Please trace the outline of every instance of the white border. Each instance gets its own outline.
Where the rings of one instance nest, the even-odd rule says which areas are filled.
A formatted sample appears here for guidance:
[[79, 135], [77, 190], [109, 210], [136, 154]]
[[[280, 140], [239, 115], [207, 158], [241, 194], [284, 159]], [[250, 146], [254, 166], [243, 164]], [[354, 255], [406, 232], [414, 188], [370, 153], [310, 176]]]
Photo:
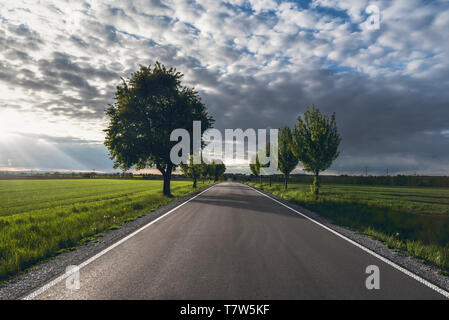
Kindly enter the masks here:
[[248, 185], [247, 186], [251, 189], [274, 201], [318, 225], [350, 243], [368, 253], [377, 258], [401, 272], [409, 276], [415, 280], [419, 282], [442, 295], [447, 298], [449, 298], [449, 292], [433, 284], [417, 275], [393, 262], [358, 243], [352, 240], [332, 229], [319, 222], [300, 212], [273, 198], [270, 196]]
[[[166, 213], [125, 237], [115, 243], [82, 263], [75, 269], [80, 270], [116, 247], [128, 240], [158, 221], [181, 207], [199, 196], [217, 185], [213, 185], [200, 193], [184, 202]], [[22, 300], [32, 300], [68, 277], [74, 272], [66, 272], [38, 289], [34, 291], [22, 298]]]

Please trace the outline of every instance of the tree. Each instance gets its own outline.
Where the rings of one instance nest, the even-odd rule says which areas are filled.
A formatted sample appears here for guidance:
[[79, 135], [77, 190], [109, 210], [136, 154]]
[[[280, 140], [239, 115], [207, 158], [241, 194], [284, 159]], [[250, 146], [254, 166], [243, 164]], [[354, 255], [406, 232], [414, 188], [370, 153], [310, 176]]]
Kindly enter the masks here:
[[257, 177], [259, 177], [260, 186], [262, 187], [262, 180], [260, 172], [261, 166], [259, 159], [259, 157], [257, 153], [255, 157], [254, 163], [250, 163], [249, 166], [252, 173], [254, 175]]
[[209, 174], [209, 165], [202, 161], [200, 167], [200, 176], [202, 180], [203, 185], [204, 183], [206, 178], [208, 178]]
[[287, 190], [288, 186], [288, 180], [290, 173], [294, 170], [298, 163], [298, 159], [295, 156], [291, 150], [291, 148], [293, 141], [293, 136], [290, 128], [286, 126], [281, 128], [280, 128], [278, 141], [279, 145], [278, 154], [278, 163], [279, 171], [283, 172], [284, 178], [284, 189]]
[[226, 168], [225, 164], [220, 161], [213, 161], [210, 165], [210, 169], [209, 169], [211, 173], [214, 178], [214, 182], [216, 182], [218, 181], [220, 177], [222, 177], [226, 170]]
[[270, 168], [271, 163], [269, 163], [274, 160], [277, 164], [277, 159], [273, 157], [276, 153], [277, 154], [274, 150], [275, 146], [270, 146], [270, 142], [266, 143], [265, 149], [263, 149], [259, 150], [258, 154], [261, 153], [266, 157], [270, 157], [270, 162], [266, 163], [267, 164], [261, 164], [258, 155], [256, 158], [256, 162], [259, 162], [260, 170], [260, 181], [262, 181], [262, 175], [268, 175], [269, 181], [269, 185], [271, 188], [272, 184], [272, 176], [273, 172], [269, 169], [264, 169], [266, 168]]
[[177, 143], [170, 141], [170, 134], [174, 129], [183, 128], [187, 130], [192, 138], [193, 121], [201, 121], [202, 125], [201, 131], [203, 132], [211, 126], [214, 121], [207, 113], [206, 108], [197, 92], [193, 89], [180, 86], [182, 75], [173, 68], [168, 69], [157, 61], [155, 66], [142, 66], [126, 80], [122, 78], [122, 84], [116, 87], [115, 102], [107, 108], [106, 114], [109, 118], [109, 126], [105, 129], [106, 135], [105, 144], [109, 150], [110, 156], [114, 161], [114, 168], [119, 168], [127, 170], [134, 166], [137, 170], [155, 166], [161, 173], [164, 179], [163, 191], [164, 195], [171, 196], [170, 183], [172, 172], [175, 166], [170, 159], [170, 150]]
[[210, 181], [214, 175], [213, 170], [212, 164], [203, 163], [203, 173], [204, 177], [208, 179], [210, 183]]
[[335, 112], [330, 118], [326, 115], [323, 116], [319, 110], [312, 105], [311, 109], [309, 106], [304, 114], [304, 121], [299, 115], [298, 122], [294, 127], [293, 136], [293, 141], [291, 151], [295, 156], [303, 165], [305, 170], [314, 174], [314, 181], [310, 191], [318, 197], [319, 191], [320, 184], [319, 177], [319, 173], [329, 168], [334, 160], [338, 157], [339, 153], [338, 149], [341, 139], [338, 133], [335, 118]]
[[193, 188], [197, 188], [197, 180], [200, 176], [202, 171], [202, 164], [204, 163], [198, 164], [194, 164], [193, 157], [193, 155], [190, 155], [188, 164], [185, 164], [181, 163], [180, 166], [182, 172], [185, 176], [190, 178], [193, 179]]

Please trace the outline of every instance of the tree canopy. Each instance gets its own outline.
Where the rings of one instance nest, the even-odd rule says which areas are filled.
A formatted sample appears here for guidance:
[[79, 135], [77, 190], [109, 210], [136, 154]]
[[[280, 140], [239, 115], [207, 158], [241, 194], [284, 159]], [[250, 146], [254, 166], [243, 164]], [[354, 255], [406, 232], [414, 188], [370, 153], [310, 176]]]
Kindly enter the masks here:
[[305, 170], [314, 174], [315, 178], [312, 188], [312, 192], [317, 195], [319, 194], [319, 173], [329, 168], [334, 160], [338, 157], [339, 153], [338, 149], [341, 139], [338, 133], [335, 118], [335, 113], [330, 117], [321, 113], [313, 104], [311, 108], [307, 107], [303, 120], [300, 115], [293, 131], [293, 138], [291, 151], [295, 156], [303, 165]]
[[223, 175], [226, 171], [226, 167], [225, 164], [220, 161], [216, 160], [209, 165], [210, 167], [210, 169], [209, 169], [212, 174], [214, 178], [214, 182], [218, 181]]
[[249, 166], [250, 169], [252, 174], [257, 177], [259, 177], [260, 182], [260, 186], [262, 184], [261, 175], [261, 171], [262, 165], [259, 160], [259, 155], [257, 151], [253, 163], [250, 163]]
[[180, 168], [183, 174], [187, 177], [193, 179], [193, 188], [197, 188], [197, 181], [199, 177], [203, 174], [204, 170], [204, 168], [206, 164], [203, 162], [199, 164], [195, 164], [193, 160], [193, 155], [189, 155], [189, 160], [187, 164], [182, 163], [180, 164]]
[[290, 128], [286, 126], [279, 129], [279, 137], [278, 142], [279, 146], [278, 153], [278, 163], [279, 171], [283, 173], [284, 177], [284, 189], [287, 190], [288, 182], [288, 178], [292, 170], [294, 170], [298, 163], [298, 159], [295, 156], [291, 150], [291, 147], [293, 143], [293, 136]]
[[192, 138], [193, 121], [202, 121], [201, 133], [211, 127], [214, 121], [208, 114], [199, 94], [191, 88], [183, 87], [181, 83], [182, 74], [173, 68], [168, 69], [157, 61], [155, 67], [143, 66], [128, 79], [122, 78], [122, 84], [116, 87], [115, 103], [110, 105], [105, 113], [109, 118], [109, 126], [105, 129], [106, 135], [105, 144], [109, 150], [110, 156], [114, 161], [114, 168], [120, 168], [125, 171], [133, 167], [140, 169], [155, 167], [160, 171], [164, 178], [164, 186], [163, 191], [165, 195], [170, 195], [170, 185], [171, 175], [175, 166], [170, 159], [170, 150], [177, 143], [170, 140], [170, 135], [173, 130], [179, 128], [186, 129]]

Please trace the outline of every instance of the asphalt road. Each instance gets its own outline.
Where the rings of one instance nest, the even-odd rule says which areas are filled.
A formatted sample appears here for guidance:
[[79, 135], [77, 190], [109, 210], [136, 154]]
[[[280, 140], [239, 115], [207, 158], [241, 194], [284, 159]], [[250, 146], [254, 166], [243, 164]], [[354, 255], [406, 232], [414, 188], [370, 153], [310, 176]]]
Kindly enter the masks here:
[[[440, 299], [445, 297], [428, 287], [325, 229], [244, 185], [229, 183], [223, 183], [212, 188], [116, 247], [80, 270], [80, 290], [67, 290], [65, 279], [39, 295], [36, 299]], [[380, 271], [380, 290], [367, 290], [365, 283], [368, 276], [365, 271], [368, 265], [377, 265]]]

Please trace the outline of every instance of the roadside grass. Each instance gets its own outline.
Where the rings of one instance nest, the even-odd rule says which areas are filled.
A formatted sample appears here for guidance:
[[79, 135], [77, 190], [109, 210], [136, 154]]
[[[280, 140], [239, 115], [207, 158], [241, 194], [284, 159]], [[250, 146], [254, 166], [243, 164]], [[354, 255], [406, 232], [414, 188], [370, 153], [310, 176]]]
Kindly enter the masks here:
[[[317, 213], [337, 224], [382, 241], [385, 245], [402, 253], [439, 267], [442, 273], [449, 274], [449, 188], [365, 186], [353, 185], [322, 185], [321, 196], [317, 199], [309, 193], [309, 184], [290, 184], [289, 189], [285, 192], [281, 183], [274, 183], [271, 187], [265, 184], [263, 190], [288, 201], [297, 204]], [[259, 183], [247, 183], [252, 186], [260, 187]]]
[[[96, 238], [106, 231], [118, 228], [128, 222], [170, 203], [195, 191], [192, 187], [192, 181], [172, 181], [172, 187], [173, 199], [162, 196], [162, 181], [156, 180], [145, 180], [141, 181], [125, 180], [38, 180], [28, 181], [6, 180], [0, 181], [0, 282], [32, 266], [61, 252]], [[199, 189], [207, 184], [199, 184]]]

